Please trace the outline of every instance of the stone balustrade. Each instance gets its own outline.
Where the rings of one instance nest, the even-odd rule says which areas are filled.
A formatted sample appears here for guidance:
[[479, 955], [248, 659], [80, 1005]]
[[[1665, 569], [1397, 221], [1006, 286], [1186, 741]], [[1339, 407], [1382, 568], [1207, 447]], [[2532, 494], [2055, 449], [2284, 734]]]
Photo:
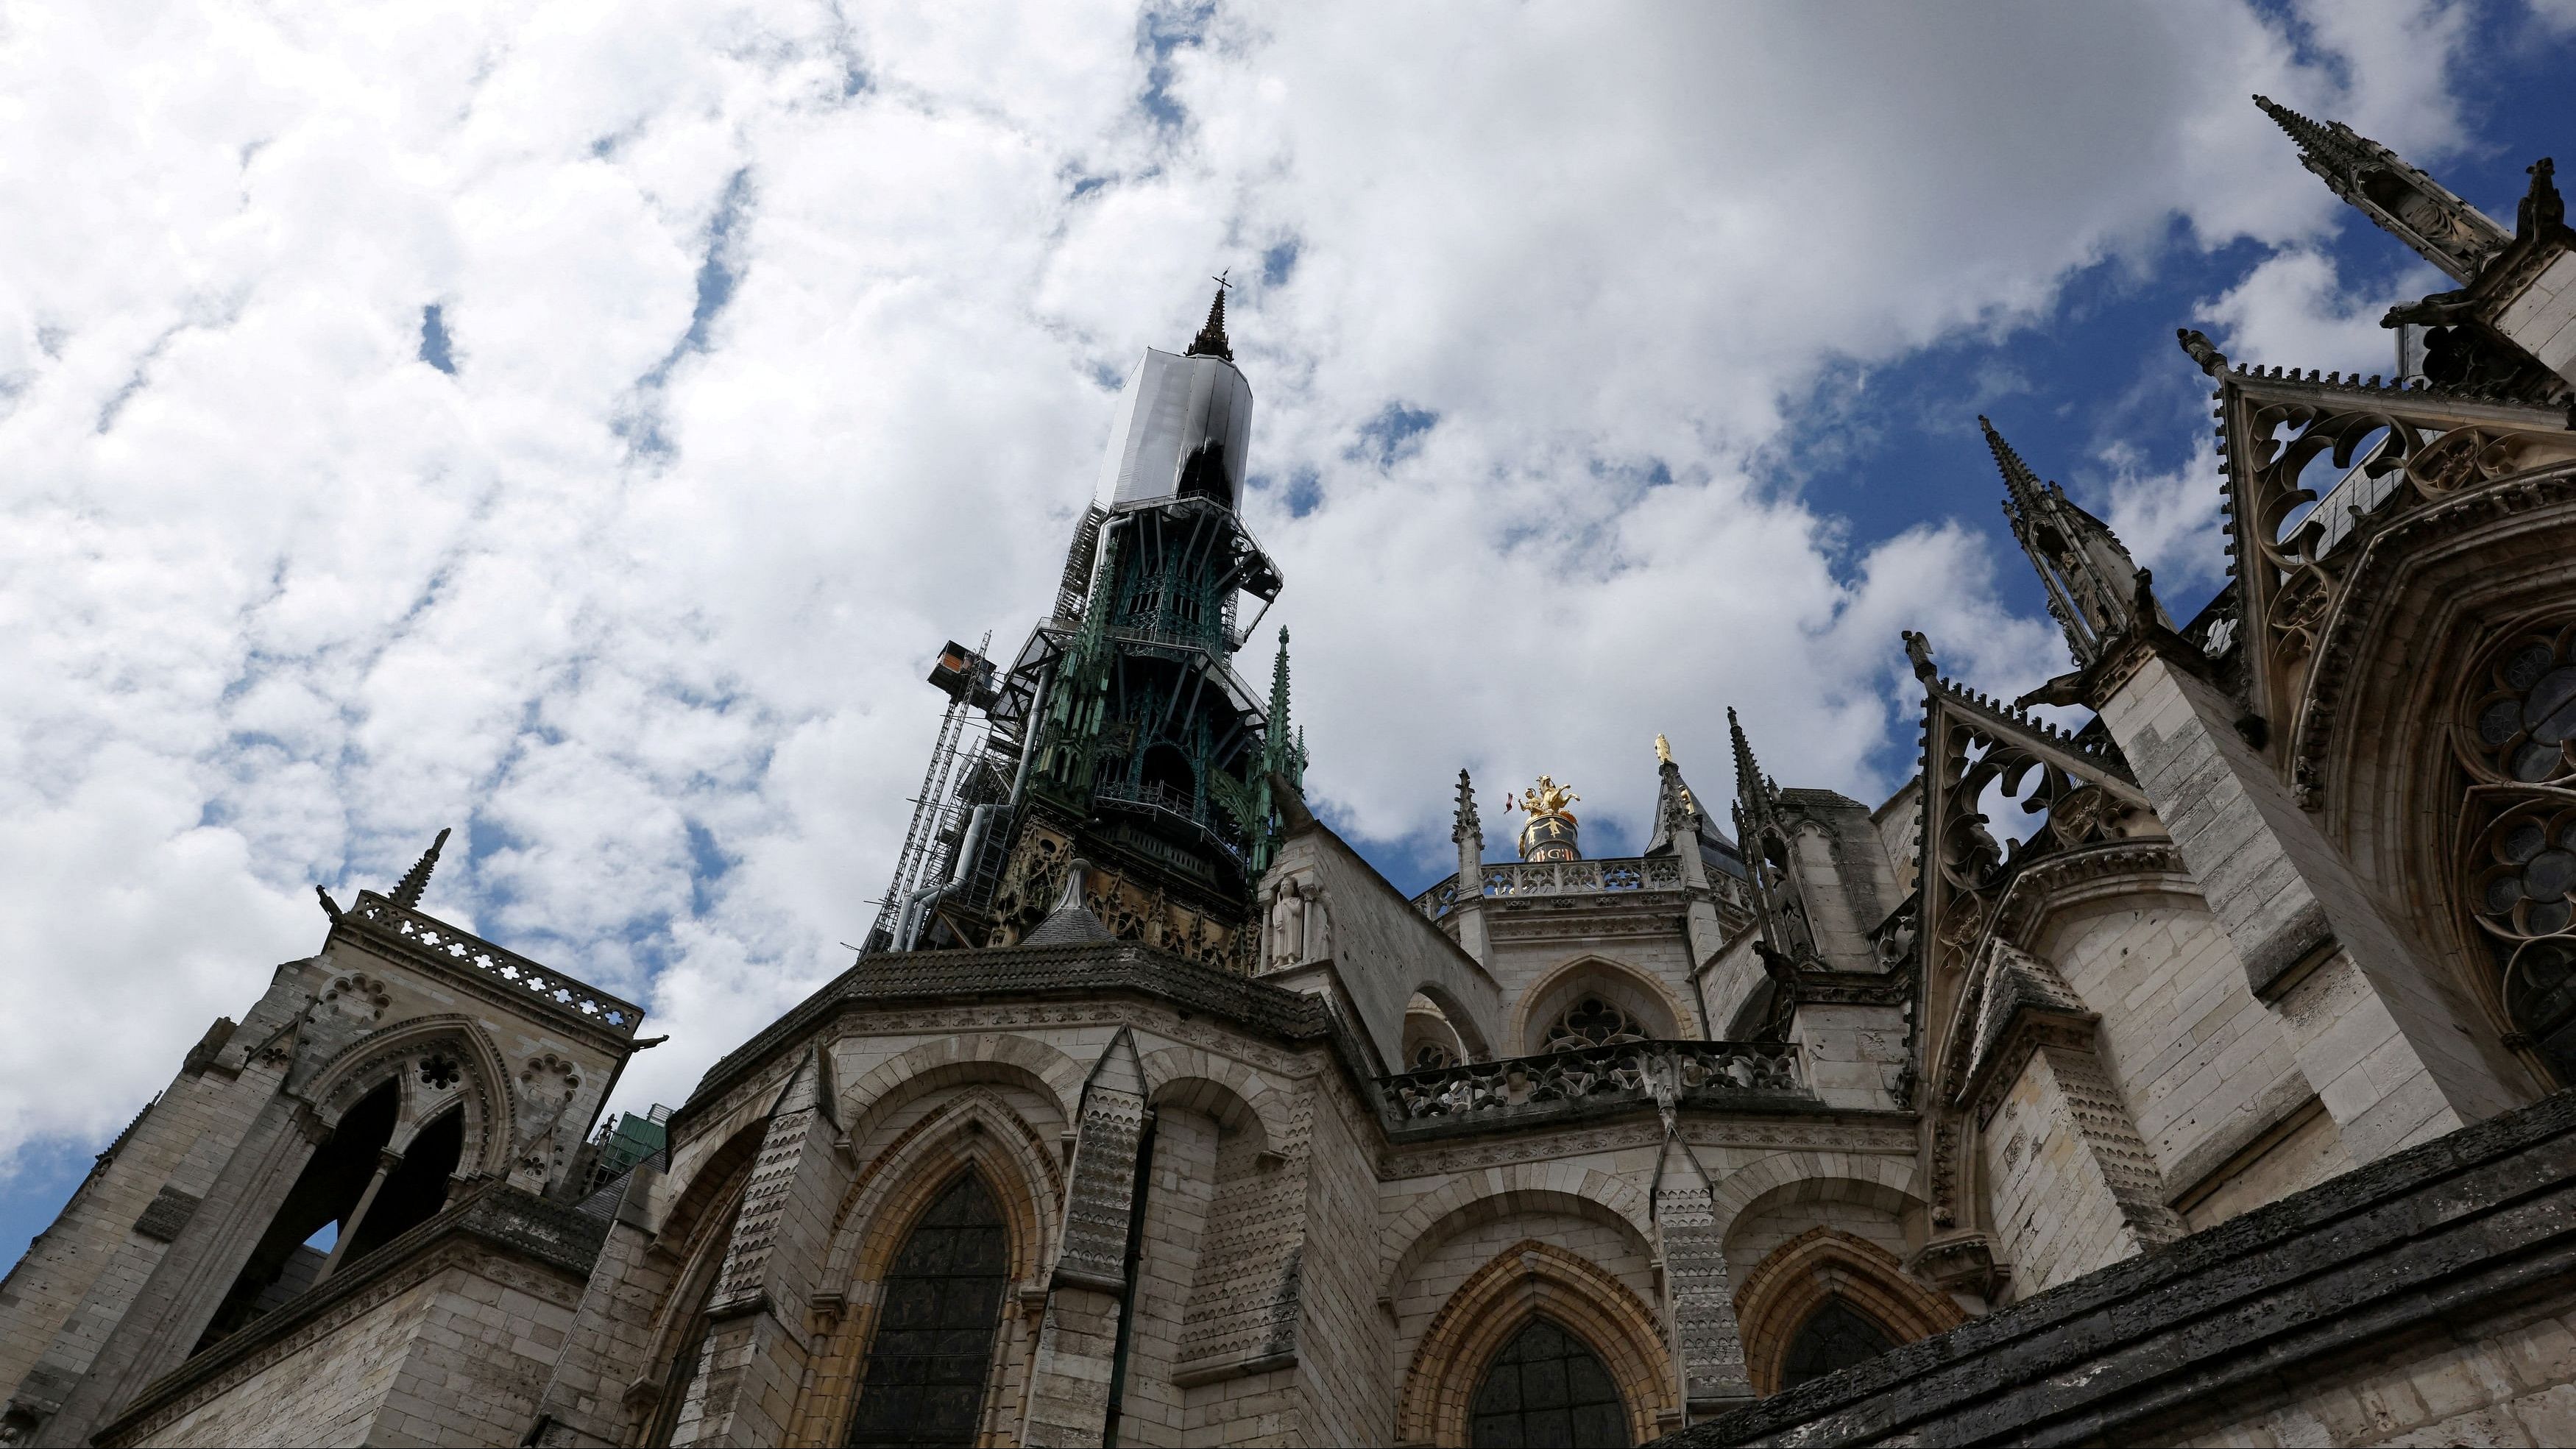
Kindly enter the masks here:
[[1628, 1100], [1742, 1104], [1749, 1097], [1813, 1100], [1801, 1077], [1794, 1044], [1687, 1041], [1637, 1041], [1495, 1061], [1464, 1063], [1379, 1078], [1383, 1107], [1392, 1125], [1463, 1119], [1544, 1104]]

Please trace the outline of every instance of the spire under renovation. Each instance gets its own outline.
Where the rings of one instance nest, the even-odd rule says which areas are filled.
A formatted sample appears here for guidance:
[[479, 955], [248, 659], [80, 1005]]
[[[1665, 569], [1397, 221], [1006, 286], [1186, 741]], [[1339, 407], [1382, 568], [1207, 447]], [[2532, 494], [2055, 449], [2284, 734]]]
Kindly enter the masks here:
[[2040, 576], [2051, 612], [2061, 625], [2076, 662], [2088, 666], [2098, 659], [2109, 639], [2132, 632], [2139, 621], [2141, 570], [2107, 525], [2072, 502], [2055, 482], [2043, 482], [1983, 415], [1979, 424], [2008, 491], [2003, 510], [2016, 539]]
[[434, 871], [444, 844], [451, 833], [449, 828], [442, 828], [426, 851], [400, 880], [389, 896], [396, 904], [409, 908], [418, 906]]
[[2253, 101], [2300, 147], [2302, 164], [2340, 196], [2456, 280], [2466, 284], [2513, 239], [2502, 226], [2379, 143], [2362, 137], [2340, 122], [2321, 123], [2257, 94]]
[[1214, 279], [1217, 286], [1206, 321], [1185, 352], [1186, 356], [1213, 356], [1232, 363], [1233, 356], [1225, 329], [1225, 301], [1230, 285], [1224, 273]]

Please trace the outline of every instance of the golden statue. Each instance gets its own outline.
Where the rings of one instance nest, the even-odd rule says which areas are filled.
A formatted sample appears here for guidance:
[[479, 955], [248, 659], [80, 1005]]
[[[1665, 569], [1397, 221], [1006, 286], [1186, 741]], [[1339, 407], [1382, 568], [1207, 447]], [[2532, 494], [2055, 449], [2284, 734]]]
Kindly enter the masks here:
[[[1569, 814], [1567, 807], [1581, 798], [1565, 787], [1556, 784], [1549, 775], [1543, 774], [1537, 778], [1535, 788], [1524, 792], [1518, 804], [1533, 816], [1550, 815], [1565, 816]], [[1510, 808], [1511, 803], [1507, 798], [1506, 809]]]
[[1660, 764], [1669, 765], [1675, 762], [1665, 735], [1659, 732], [1655, 737], [1654, 744]]

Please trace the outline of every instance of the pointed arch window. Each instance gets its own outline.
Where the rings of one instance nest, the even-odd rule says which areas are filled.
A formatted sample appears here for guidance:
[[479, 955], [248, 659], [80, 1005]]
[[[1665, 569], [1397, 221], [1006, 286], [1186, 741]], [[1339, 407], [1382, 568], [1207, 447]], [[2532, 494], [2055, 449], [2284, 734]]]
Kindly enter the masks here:
[[847, 1440], [848, 1445], [970, 1445], [977, 1439], [1009, 1268], [1007, 1232], [999, 1205], [977, 1172], [961, 1172], [919, 1219], [895, 1257], [883, 1283], [878, 1319]]
[[1892, 1336], [1876, 1322], [1838, 1297], [1828, 1297], [1800, 1326], [1787, 1347], [1781, 1370], [1781, 1386], [1785, 1389], [1880, 1356], [1895, 1346]]
[[1544, 1317], [1533, 1318], [1494, 1355], [1477, 1387], [1469, 1409], [1470, 1444], [1483, 1446], [1620, 1446], [1629, 1446], [1628, 1414], [1609, 1373], [1599, 1357], [1571, 1333]]

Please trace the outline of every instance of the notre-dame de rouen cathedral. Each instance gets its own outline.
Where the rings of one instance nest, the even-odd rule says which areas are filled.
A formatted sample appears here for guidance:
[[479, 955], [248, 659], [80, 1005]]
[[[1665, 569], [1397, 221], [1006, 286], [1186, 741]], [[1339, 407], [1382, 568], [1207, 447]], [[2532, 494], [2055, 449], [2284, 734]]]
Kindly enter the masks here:
[[437, 916], [436, 846], [390, 891], [321, 902], [328, 929], [201, 1039], [0, 1287], [0, 1442], [55, 1445], [1569, 1445], [1792, 1443], [2562, 1444], [2576, 1442], [2576, 1093], [2576, 819], [2576, 244], [2546, 160], [2507, 227], [2374, 142], [2262, 101], [2326, 184], [2458, 284], [2391, 310], [2393, 382], [2232, 361], [2188, 330], [2173, 361], [2209, 378], [2232, 570], [2214, 603], [2178, 620], [2115, 536], [1986, 427], [2012, 532], [2043, 580], [2071, 667], [2019, 702], [1945, 679], [1938, 640], [1904, 636], [1921, 697], [1920, 768], [1884, 802], [1776, 782], [1741, 728], [1729, 762], [1638, 756], [1569, 769], [1659, 771], [1652, 835], [1633, 858], [1586, 855], [1572, 788], [1455, 780], [1456, 874], [1408, 898], [1307, 809], [1286, 642], [1258, 627], [1285, 580], [1239, 518], [1253, 406], [1217, 304], [1184, 353], [1147, 352], [1124, 386], [1094, 503], [1077, 521], [1055, 607], [1016, 651], [950, 645], [930, 679], [951, 701], [884, 911], [852, 967], [714, 1065], [679, 1107], [598, 1125], [644, 1013]]

